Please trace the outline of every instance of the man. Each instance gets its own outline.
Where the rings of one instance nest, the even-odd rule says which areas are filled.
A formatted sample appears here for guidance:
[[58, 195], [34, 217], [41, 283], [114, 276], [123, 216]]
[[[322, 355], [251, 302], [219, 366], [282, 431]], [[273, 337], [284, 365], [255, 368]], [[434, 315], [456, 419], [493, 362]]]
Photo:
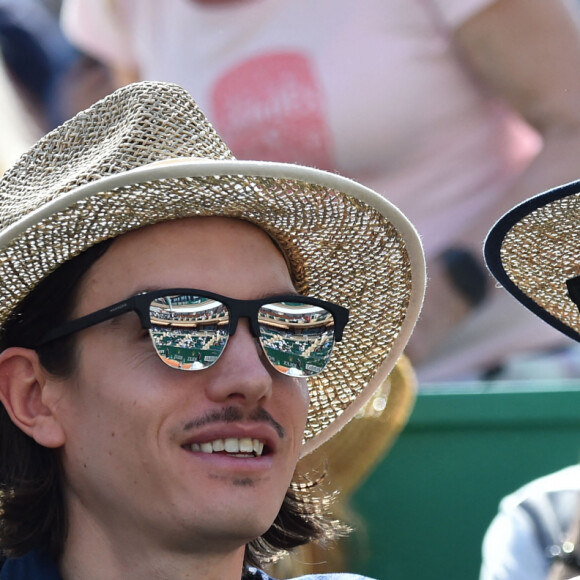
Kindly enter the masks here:
[[[485, 243], [485, 257], [491, 272], [508, 291], [535, 314], [570, 338], [580, 342], [580, 264], [578, 260], [580, 241], [578, 218], [580, 207], [580, 180], [534, 197], [512, 209], [491, 230]], [[571, 466], [533, 481], [502, 499], [499, 512], [486, 532], [483, 547], [483, 561], [480, 576], [481, 580], [542, 580], [547, 577], [552, 580], [576, 577], [580, 574], [580, 517], [578, 501], [580, 490], [580, 466]]]
[[424, 288], [424, 261], [417, 233], [395, 207], [364, 187], [332, 174], [292, 165], [236, 161], [187, 93], [173, 84], [141, 83], [122, 88], [45, 137], [0, 179], [1, 216], [0, 251], [2, 350], [0, 365], [2, 492], [0, 544], [8, 559], [0, 575], [3, 579], [260, 578], [268, 577], [255, 568], [277, 553], [325, 536], [332, 528], [293, 477], [297, 461], [345, 426], [387, 376], [402, 351], [418, 315]]

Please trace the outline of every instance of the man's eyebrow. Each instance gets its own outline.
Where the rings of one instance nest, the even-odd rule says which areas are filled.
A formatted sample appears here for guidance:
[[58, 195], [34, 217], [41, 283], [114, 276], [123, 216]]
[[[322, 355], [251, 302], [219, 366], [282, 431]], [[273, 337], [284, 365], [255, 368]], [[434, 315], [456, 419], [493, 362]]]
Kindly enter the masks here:
[[164, 287], [162, 286], [145, 286], [147, 287], [140, 288], [135, 290], [129, 297], [131, 296], [148, 293], [151, 292], [164, 289]]
[[265, 293], [267, 292], [260, 293], [254, 298], [259, 300], [282, 295], [287, 295], [299, 297], [303, 296], [297, 292], [297, 291], [293, 289], [286, 291], [282, 292], [278, 292], [272, 293], [273, 292]]

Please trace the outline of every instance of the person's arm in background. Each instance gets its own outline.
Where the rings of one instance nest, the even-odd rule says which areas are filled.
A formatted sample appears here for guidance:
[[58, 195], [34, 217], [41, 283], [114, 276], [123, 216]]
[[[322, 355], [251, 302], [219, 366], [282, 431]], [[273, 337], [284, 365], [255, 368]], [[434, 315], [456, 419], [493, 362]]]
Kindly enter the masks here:
[[[573, 570], [562, 570], [558, 564], [550, 568], [552, 562], [550, 556], [552, 546], [559, 545], [569, 534], [573, 537], [577, 535], [580, 522], [578, 508], [580, 481], [580, 465], [571, 465], [560, 470], [530, 481], [517, 490], [504, 497], [500, 502], [498, 512], [485, 533], [482, 546], [482, 562], [479, 580], [546, 580], [547, 576], [550, 580], [568, 578], [578, 574]], [[558, 575], [561, 570], [565, 575]]]
[[[538, 544], [532, 521], [524, 510], [515, 505], [503, 506], [495, 517], [486, 532], [482, 547], [482, 564], [479, 580], [545, 580], [548, 569], [548, 561], [542, 551], [542, 547]], [[509, 496], [502, 504], [510, 503]]]
[[[556, 185], [580, 178], [580, 32], [577, 12], [574, 5], [567, 5], [564, 0], [499, 0], [457, 29], [455, 40], [460, 53], [468, 65], [489, 89], [512, 105], [530, 125], [538, 131], [542, 138], [543, 144], [541, 152], [511, 190], [506, 193], [503, 207], [497, 207], [490, 217], [494, 221], [517, 202]], [[481, 232], [487, 233], [487, 225]]]
[[[481, 247], [486, 233], [499, 217], [517, 203], [548, 188], [580, 178], [580, 33], [575, 6], [566, 4], [564, 0], [498, 0], [462, 24], [454, 33], [453, 39], [457, 52], [484, 90], [488, 90], [511, 105], [541, 135], [543, 143], [541, 151], [529, 167], [505, 194], [502, 204], [498, 204], [489, 215], [480, 215], [479, 231], [471, 230], [469, 240], [458, 240], [457, 245], [471, 252], [483, 264]], [[427, 357], [439, 339], [452, 329], [473, 307], [460, 294], [447, 274], [444, 263], [431, 263], [429, 270], [428, 301], [407, 352], [415, 365]]]

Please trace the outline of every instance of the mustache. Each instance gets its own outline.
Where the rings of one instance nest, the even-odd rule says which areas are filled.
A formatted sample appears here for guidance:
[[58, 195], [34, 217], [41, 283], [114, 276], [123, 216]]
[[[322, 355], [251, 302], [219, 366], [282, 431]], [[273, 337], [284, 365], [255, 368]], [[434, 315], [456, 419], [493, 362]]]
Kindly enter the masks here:
[[213, 423], [232, 423], [241, 421], [247, 418], [250, 421], [268, 424], [273, 427], [282, 440], [285, 436], [285, 431], [281, 424], [276, 421], [265, 409], [259, 408], [253, 411], [248, 416], [238, 407], [231, 406], [212, 411], [189, 421], [183, 427], [184, 431], [200, 428]]

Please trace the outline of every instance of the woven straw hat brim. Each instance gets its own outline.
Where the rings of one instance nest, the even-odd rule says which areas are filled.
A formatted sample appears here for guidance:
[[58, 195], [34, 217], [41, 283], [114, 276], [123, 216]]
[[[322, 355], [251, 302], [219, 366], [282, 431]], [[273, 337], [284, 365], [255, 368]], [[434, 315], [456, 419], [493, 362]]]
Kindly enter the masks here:
[[309, 168], [279, 163], [199, 160], [181, 160], [165, 165], [155, 164], [91, 182], [51, 201], [7, 228], [0, 235], [0, 275], [5, 282], [1, 291], [0, 322], [42, 278], [58, 266], [97, 242], [149, 224], [190, 216], [217, 215], [244, 219], [259, 225], [277, 242], [289, 260], [299, 291], [340, 303], [352, 311], [342, 342], [336, 344], [332, 360], [323, 373], [309, 380], [311, 402], [303, 455], [307, 454], [343, 427], [359, 410], [386, 378], [404, 349], [420, 311], [425, 285], [425, 266], [420, 241], [413, 227], [398, 209], [373, 191], [340, 176]]
[[484, 245], [485, 258], [490, 271], [509, 292], [531, 311], [555, 328], [576, 341], [580, 341], [580, 314], [577, 307], [568, 296], [566, 284], [567, 280], [580, 274], [580, 194], [580, 181], [576, 181], [533, 197], [512, 209], [499, 220], [490, 231]]
[[417, 378], [407, 357], [403, 354], [388, 377], [356, 415], [339, 433], [302, 460], [298, 465], [298, 471], [307, 474], [320, 472], [321, 467], [329, 478], [332, 488], [340, 490], [341, 494], [338, 501], [347, 502], [349, 497], [367, 478], [387, 454], [406, 424], [415, 403], [417, 390]]
[[143, 82], [121, 88], [45, 136], [1, 177], [0, 188], [0, 326], [37, 284], [62, 264], [99, 242], [154, 223], [194, 216], [224, 216], [246, 220], [259, 226], [277, 243], [287, 261], [297, 291], [341, 304], [351, 310], [351, 319], [324, 372], [308, 381], [311, 401], [302, 454], [307, 454], [335, 433], [352, 418], [392, 370], [409, 337], [420, 310], [425, 286], [425, 264], [420, 241], [412, 225], [396, 207], [369, 189], [335, 174], [290, 164], [237, 161], [186, 91], [169, 83]]

